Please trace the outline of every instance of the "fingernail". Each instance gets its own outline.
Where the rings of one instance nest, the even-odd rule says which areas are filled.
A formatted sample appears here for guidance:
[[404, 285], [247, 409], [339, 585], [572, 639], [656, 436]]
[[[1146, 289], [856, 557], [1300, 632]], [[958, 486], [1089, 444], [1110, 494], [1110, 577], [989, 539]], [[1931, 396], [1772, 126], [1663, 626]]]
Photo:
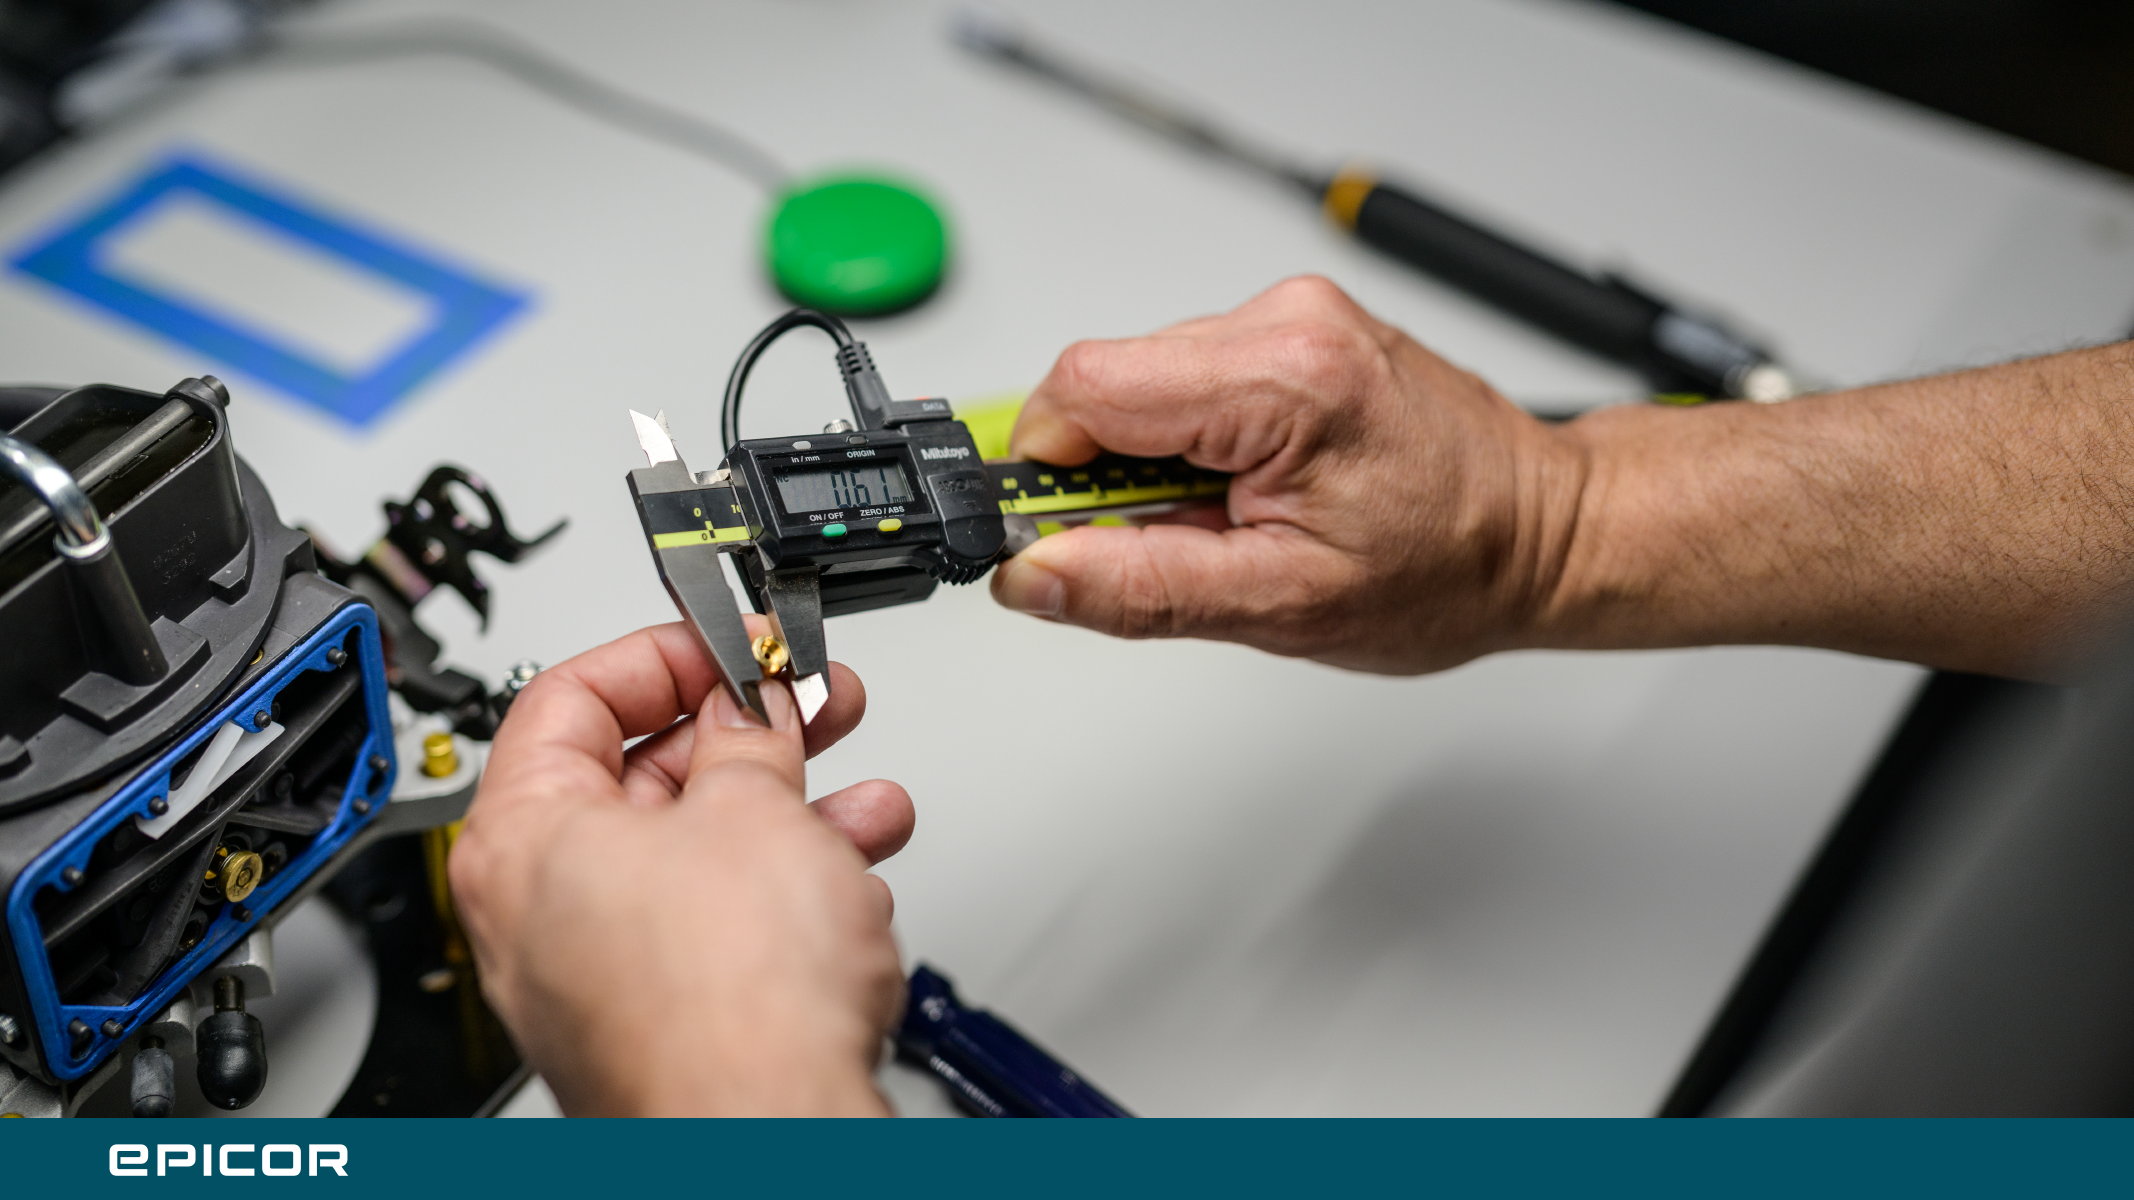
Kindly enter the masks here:
[[736, 702], [731, 689], [721, 684], [714, 689], [711, 704], [711, 717], [717, 725], [730, 728], [763, 729], [762, 723]]
[[1059, 576], [1037, 564], [1012, 558], [1000, 570], [999, 585], [995, 594], [1001, 603], [1014, 610], [1049, 619], [1058, 619], [1064, 611], [1064, 585]]
[[797, 705], [787, 685], [778, 680], [766, 680], [759, 685], [761, 698], [771, 721], [771, 727], [782, 732], [792, 730], [798, 722]]

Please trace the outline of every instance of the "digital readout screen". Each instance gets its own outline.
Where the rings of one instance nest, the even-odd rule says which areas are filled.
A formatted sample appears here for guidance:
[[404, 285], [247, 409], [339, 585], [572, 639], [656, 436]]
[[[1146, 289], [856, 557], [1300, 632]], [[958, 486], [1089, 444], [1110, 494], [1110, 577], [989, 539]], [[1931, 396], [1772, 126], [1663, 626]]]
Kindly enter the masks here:
[[795, 514], [909, 502], [914, 498], [900, 465], [895, 459], [882, 459], [830, 469], [814, 468], [773, 473], [773, 478], [786, 509]]

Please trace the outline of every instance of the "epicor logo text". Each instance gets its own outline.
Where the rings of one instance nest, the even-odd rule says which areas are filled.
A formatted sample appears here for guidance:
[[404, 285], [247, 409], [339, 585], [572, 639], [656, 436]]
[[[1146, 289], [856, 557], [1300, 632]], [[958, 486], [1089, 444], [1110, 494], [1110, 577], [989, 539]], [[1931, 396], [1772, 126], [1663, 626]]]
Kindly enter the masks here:
[[[184, 1144], [158, 1144], [154, 1150], [154, 1175], [165, 1176], [174, 1170], [198, 1168], [203, 1176], [318, 1176], [322, 1167], [346, 1179], [350, 1152], [345, 1144], [269, 1144], [261, 1147], [253, 1144]], [[109, 1172], [115, 1176], [148, 1176], [151, 1150], [146, 1144], [112, 1144], [109, 1149]]]

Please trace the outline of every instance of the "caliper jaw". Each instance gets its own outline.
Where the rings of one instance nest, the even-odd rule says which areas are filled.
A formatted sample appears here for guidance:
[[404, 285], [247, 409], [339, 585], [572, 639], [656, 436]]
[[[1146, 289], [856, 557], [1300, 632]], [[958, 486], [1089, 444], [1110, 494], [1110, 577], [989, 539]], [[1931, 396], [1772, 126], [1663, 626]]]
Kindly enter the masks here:
[[[628, 483], [660, 576], [674, 603], [718, 668], [734, 699], [770, 725], [760, 692], [764, 676], [739, 608], [719, 561], [722, 551], [748, 548], [753, 544], [728, 486], [704, 482], [690, 472], [675, 450], [663, 420], [632, 411], [631, 416], [650, 466], [628, 472]], [[822, 634], [819, 616], [813, 627], [817, 658], [821, 657]]]
[[811, 722], [828, 700], [828, 668], [819, 568], [813, 566], [767, 572], [763, 591], [773, 629], [789, 654], [793, 677], [793, 693], [805, 724]]

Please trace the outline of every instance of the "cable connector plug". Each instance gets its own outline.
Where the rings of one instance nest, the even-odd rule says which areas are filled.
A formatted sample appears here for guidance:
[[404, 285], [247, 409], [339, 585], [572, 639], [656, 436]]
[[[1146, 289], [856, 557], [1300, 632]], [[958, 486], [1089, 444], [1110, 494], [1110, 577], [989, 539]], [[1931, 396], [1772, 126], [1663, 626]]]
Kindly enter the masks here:
[[838, 346], [836, 361], [850, 402], [863, 427], [871, 429], [884, 427], [890, 417], [893, 401], [864, 343], [857, 340]]

